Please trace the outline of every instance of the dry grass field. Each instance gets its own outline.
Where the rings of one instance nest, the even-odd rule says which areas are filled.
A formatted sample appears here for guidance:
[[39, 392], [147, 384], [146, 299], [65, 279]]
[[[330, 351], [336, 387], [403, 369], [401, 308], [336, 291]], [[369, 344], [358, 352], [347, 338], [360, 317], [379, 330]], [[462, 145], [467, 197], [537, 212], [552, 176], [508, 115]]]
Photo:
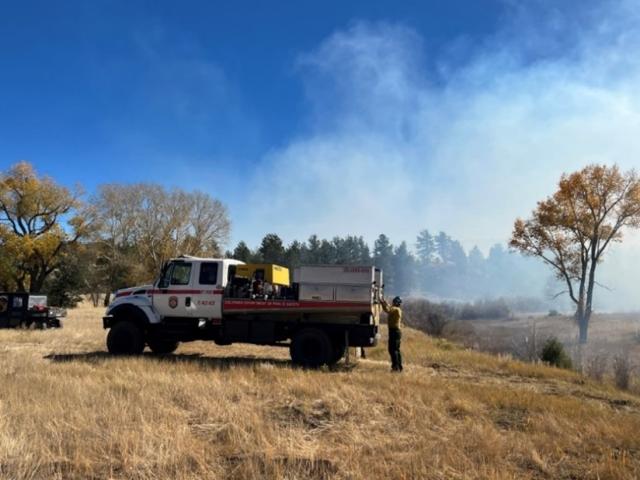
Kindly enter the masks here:
[[478, 353], [407, 330], [404, 339], [405, 373], [391, 374], [383, 345], [353, 366], [339, 365], [334, 371], [307, 371], [291, 367], [284, 349], [235, 345], [225, 348], [199, 342], [181, 346], [176, 354], [166, 357], [112, 358], [106, 355], [100, 319], [103, 310], [85, 308], [71, 311], [62, 331], [0, 331], [0, 478], [33, 479], [168, 478], [172, 479], [261, 478], [294, 479], [518, 479], [563, 478], [634, 479], [640, 477], [640, 397], [592, 382], [574, 373]]
[[[526, 315], [510, 319], [484, 320], [471, 322], [481, 349], [487, 351], [509, 351], [522, 344], [525, 338], [531, 338], [534, 328], [538, 339], [538, 343], [542, 343], [546, 338], [554, 336], [561, 340], [574, 358], [579, 357], [579, 350], [577, 342], [578, 333], [576, 324], [573, 318], [569, 316], [559, 316], [555, 317]], [[586, 360], [595, 355], [606, 357], [610, 368], [614, 356], [627, 356], [635, 365], [640, 365], [640, 314], [629, 313], [619, 314], [595, 314], [591, 320], [589, 332], [589, 340], [586, 346], [582, 347], [582, 355]]]

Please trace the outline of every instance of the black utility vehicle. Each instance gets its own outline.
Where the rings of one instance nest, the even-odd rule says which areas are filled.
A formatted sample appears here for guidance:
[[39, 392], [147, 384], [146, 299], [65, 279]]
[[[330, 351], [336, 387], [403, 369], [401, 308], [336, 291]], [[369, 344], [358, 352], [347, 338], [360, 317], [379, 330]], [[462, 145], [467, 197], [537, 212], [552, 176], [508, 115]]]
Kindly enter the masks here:
[[0, 292], [0, 328], [59, 328], [62, 326], [60, 318], [64, 313], [55, 309], [55, 310], [47, 306], [47, 300], [46, 296], [40, 295], [30, 295], [27, 293], [14, 293]]

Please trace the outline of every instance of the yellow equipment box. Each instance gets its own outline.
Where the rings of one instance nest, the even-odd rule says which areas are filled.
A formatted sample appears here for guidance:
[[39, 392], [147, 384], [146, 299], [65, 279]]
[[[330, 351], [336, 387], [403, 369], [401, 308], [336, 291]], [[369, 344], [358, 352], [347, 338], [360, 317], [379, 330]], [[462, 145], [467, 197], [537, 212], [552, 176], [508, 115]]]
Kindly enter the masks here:
[[290, 278], [288, 268], [273, 264], [245, 264], [241, 265], [237, 265], [235, 275], [237, 277], [252, 279], [254, 276], [263, 278], [263, 280], [273, 285], [286, 286], [290, 286]]

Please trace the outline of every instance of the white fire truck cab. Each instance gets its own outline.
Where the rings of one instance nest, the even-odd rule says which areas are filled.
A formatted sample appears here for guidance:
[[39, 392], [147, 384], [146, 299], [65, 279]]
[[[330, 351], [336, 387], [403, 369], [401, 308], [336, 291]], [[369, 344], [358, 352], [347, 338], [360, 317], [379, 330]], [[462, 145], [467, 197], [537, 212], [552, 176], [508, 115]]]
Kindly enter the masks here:
[[293, 283], [289, 282], [289, 269], [273, 264], [248, 264], [232, 259], [219, 259], [184, 256], [168, 261], [155, 284], [118, 290], [103, 319], [104, 328], [108, 329], [107, 348], [112, 354], [140, 354], [147, 345], [154, 353], [165, 354], [175, 351], [181, 341], [211, 340], [220, 345], [247, 343], [289, 347], [292, 360], [296, 364], [313, 367], [337, 362], [344, 354], [347, 346], [369, 347], [377, 344], [382, 286], [382, 272], [372, 266], [303, 266], [295, 269]]

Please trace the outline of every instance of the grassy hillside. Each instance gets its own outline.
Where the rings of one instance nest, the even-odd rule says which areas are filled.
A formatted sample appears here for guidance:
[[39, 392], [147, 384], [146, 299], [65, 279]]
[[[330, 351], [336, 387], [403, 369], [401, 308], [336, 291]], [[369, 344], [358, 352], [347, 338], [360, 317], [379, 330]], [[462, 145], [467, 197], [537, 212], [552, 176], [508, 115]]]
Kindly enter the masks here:
[[402, 375], [390, 373], [384, 347], [379, 347], [352, 369], [342, 366], [333, 371], [307, 371], [291, 368], [285, 350], [238, 345], [222, 347], [199, 342], [182, 346], [174, 356], [115, 359], [104, 354], [104, 334], [100, 322], [101, 310], [74, 310], [61, 331], [0, 331], [0, 478], [235, 478], [335, 478], [339, 479], [490, 478], [636, 478], [640, 477], [640, 398], [589, 382], [574, 373], [530, 365], [464, 350], [449, 343], [434, 341], [415, 331], [406, 331], [404, 345], [406, 368]]

